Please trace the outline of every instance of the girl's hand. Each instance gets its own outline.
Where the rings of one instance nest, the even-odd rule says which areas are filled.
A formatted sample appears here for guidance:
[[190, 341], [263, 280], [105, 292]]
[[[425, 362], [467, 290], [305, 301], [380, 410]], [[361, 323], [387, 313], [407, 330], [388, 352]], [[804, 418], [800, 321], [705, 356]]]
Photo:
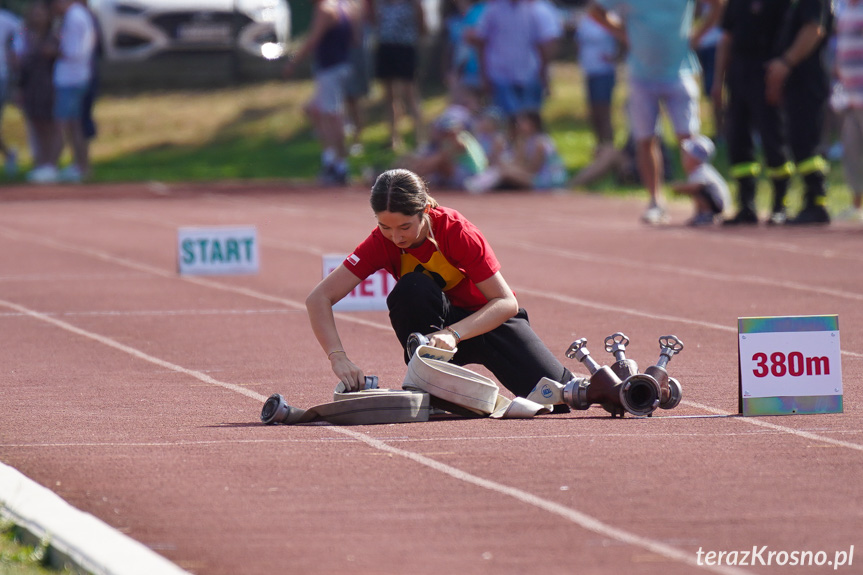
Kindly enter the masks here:
[[456, 337], [455, 334], [448, 330], [442, 330], [429, 335], [429, 341], [431, 346], [447, 350], [455, 350], [459, 342]]
[[330, 357], [331, 365], [333, 371], [340, 381], [344, 383], [349, 391], [357, 391], [362, 389], [364, 384], [365, 378], [364, 372], [348, 358], [344, 352], [336, 352]]

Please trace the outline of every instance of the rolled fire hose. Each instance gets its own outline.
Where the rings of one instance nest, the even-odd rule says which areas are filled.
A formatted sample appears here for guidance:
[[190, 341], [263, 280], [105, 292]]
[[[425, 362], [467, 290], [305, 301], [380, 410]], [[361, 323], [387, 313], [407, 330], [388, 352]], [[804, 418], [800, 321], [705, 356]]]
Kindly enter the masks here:
[[324, 421], [339, 425], [360, 425], [428, 421], [431, 406], [435, 399], [461, 407], [479, 416], [498, 419], [527, 418], [552, 412], [552, 404], [542, 404], [523, 398], [509, 399], [500, 395], [498, 385], [489, 378], [463, 367], [448, 363], [455, 352], [422, 345], [417, 350], [409, 363], [402, 390], [368, 389], [349, 393], [342, 382], [335, 388], [334, 401], [305, 409], [289, 406], [279, 394], [272, 395], [265, 404], [261, 414], [262, 422], [270, 424], [275, 423], [294, 424]]

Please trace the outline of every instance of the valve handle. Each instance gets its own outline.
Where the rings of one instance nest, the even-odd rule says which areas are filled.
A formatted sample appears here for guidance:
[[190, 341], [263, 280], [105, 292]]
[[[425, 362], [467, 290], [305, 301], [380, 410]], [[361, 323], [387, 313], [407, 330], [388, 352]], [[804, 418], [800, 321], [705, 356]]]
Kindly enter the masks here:
[[605, 339], [605, 352], [612, 353], [619, 350], [623, 352], [629, 344], [629, 338], [624, 334], [620, 332], [612, 334]]
[[672, 355], [678, 353], [683, 350], [684, 344], [680, 339], [673, 335], [668, 335], [659, 337], [659, 342], [661, 351], [670, 351]]
[[565, 352], [566, 357], [570, 359], [576, 359], [576, 353], [580, 350], [585, 346], [587, 342], [587, 338], [580, 338], [570, 344], [569, 348]]
[[659, 367], [664, 368], [675, 354], [679, 353], [683, 348], [683, 342], [674, 335], [667, 335], [659, 337], [660, 349], [660, 358], [656, 365]]

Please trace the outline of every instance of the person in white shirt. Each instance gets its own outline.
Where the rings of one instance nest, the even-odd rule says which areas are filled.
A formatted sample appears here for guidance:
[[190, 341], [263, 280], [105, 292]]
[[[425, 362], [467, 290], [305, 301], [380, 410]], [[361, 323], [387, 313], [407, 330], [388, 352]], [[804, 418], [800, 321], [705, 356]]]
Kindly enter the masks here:
[[[0, 122], [2, 122], [2, 113], [6, 102], [10, 95], [10, 74], [11, 64], [14, 57], [12, 46], [14, 39], [20, 30], [20, 22], [17, 17], [5, 10], [0, 9]], [[5, 159], [5, 170], [7, 175], [12, 176], [17, 172], [17, 158], [15, 152], [7, 146], [2, 136], [2, 123], [0, 123], [0, 151]]]
[[89, 146], [84, 134], [82, 122], [84, 98], [92, 75], [91, 60], [96, 44], [96, 31], [92, 20], [85, 7], [74, 0], [52, 0], [51, 4], [55, 15], [62, 19], [60, 34], [60, 48], [54, 71], [55, 98], [54, 115], [61, 128], [65, 143], [72, 149], [73, 163], [60, 171], [60, 180], [72, 182], [79, 182], [89, 174]]

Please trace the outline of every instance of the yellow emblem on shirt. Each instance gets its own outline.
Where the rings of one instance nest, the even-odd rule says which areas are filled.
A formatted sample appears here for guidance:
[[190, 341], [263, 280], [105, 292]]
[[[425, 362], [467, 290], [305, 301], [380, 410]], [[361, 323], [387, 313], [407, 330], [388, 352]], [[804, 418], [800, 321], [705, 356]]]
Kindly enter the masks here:
[[408, 253], [401, 253], [401, 270], [400, 277], [408, 273], [417, 271], [425, 274], [432, 278], [443, 291], [448, 291], [460, 283], [465, 277], [458, 269], [448, 262], [441, 252], [436, 250], [429, 259], [428, 262], [421, 262], [414, 256]]

